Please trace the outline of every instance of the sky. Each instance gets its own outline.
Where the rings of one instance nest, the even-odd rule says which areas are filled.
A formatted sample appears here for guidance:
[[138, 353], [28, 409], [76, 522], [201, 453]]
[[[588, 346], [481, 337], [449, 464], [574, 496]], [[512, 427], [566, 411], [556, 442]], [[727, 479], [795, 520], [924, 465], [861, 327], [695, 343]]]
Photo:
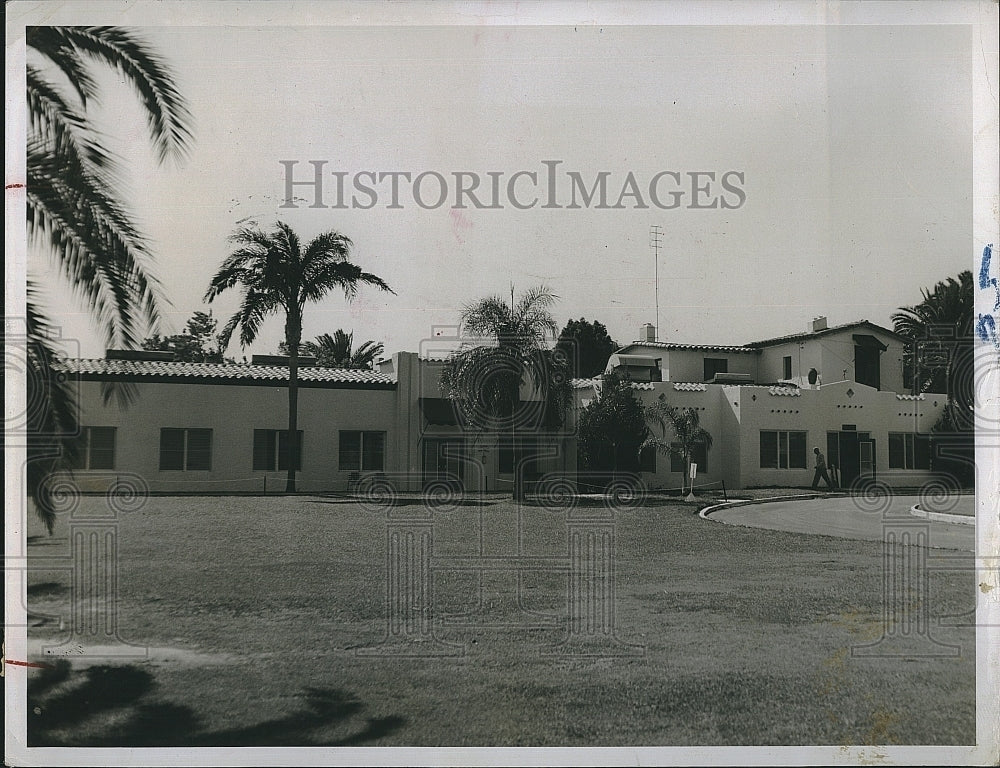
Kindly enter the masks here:
[[[122, 158], [124, 199], [154, 246], [150, 266], [168, 303], [161, 332], [179, 332], [202, 303], [210, 278], [232, 247], [226, 238], [248, 218], [269, 227], [280, 218], [306, 239], [334, 228], [354, 240], [353, 261], [389, 282], [396, 296], [365, 288], [351, 305], [336, 293], [305, 309], [304, 339], [341, 328], [385, 344], [386, 352], [425, 349], [474, 299], [545, 284], [560, 297], [554, 313], [560, 326], [571, 318], [599, 319], [620, 344], [636, 339], [643, 322], [657, 323], [661, 341], [733, 344], [802, 331], [813, 316], [826, 315], [831, 325], [862, 319], [889, 326], [894, 309], [920, 301], [920, 290], [974, 265], [972, 75], [975, 51], [968, 26], [748, 26], [146, 27], [136, 30], [166, 58], [194, 116], [194, 144], [183, 164], [156, 164], [134, 94], [113, 75], [101, 75], [102, 97], [91, 113], [108, 146]], [[636, 208], [632, 197], [620, 208], [455, 209], [451, 199], [434, 211], [415, 204], [404, 181], [401, 208], [388, 208], [388, 183], [379, 184], [379, 203], [368, 209], [282, 209], [286, 175], [281, 160], [298, 160], [296, 179], [310, 178], [312, 160], [326, 161], [324, 200], [332, 204], [336, 170], [351, 180], [357, 172], [438, 172], [450, 180], [454, 172], [502, 173], [503, 187], [517, 171], [547, 172], [543, 161], [556, 161], [567, 203], [570, 170], [588, 182], [605, 171], [614, 202], [630, 172], [643, 190], [658, 172], [676, 172], [689, 188], [677, 209]], [[44, 285], [47, 307], [73, 354], [98, 358], [105, 346], [81, 304], [66, 290], [44, 250], [31, 250], [28, 269]], [[690, 173], [741, 173], [742, 205], [691, 210]], [[283, 335], [283, 318], [275, 317], [246, 351], [234, 339], [228, 354], [274, 353]], [[221, 324], [235, 310], [239, 297], [232, 293], [210, 306]], [[658, 263], [648, 243], [652, 224], [663, 229]], [[532, 197], [524, 176], [522, 198]]]

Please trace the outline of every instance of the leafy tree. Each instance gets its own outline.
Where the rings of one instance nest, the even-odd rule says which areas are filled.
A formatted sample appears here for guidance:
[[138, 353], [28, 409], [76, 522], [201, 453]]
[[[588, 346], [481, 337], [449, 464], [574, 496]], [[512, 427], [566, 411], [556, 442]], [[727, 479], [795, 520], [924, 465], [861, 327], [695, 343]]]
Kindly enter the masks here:
[[578, 426], [578, 447], [580, 467], [585, 470], [596, 472], [638, 471], [640, 451], [648, 435], [645, 415], [642, 405], [636, 396], [630, 378], [615, 373], [609, 373], [604, 377], [597, 396], [580, 411]]
[[[384, 344], [369, 340], [363, 343], [357, 349], [353, 349], [353, 332], [348, 333], [339, 328], [333, 335], [327, 334], [318, 335], [314, 342], [303, 342], [300, 347], [300, 354], [315, 357], [317, 365], [321, 367], [355, 369], [373, 369], [375, 361], [384, 354]], [[279, 346], [279, 354], [288, 355], [288, 346], [282, 342]]]
[[[137, 342], [140, 325], [157, 321], [156, 283], [143, 263], [151, 256], [150, 247], [115, 194], [120, 179], [117, 159], [101, 146], [100, 135], [88, 118], [87, 108], [99, 98], [91, 65], [111, 68], [133, 87], [145, 112], [152, 144], [160, 162], [185, 155], [191, 138], [189, 113], [165, 63], [131, 31], [116, 27], [79, 27], [41, 26], [26, 29], [27, 62], [26, 71], [28, 126], [26, 149], [26, 193], [28, 238], [46, 247], [54, 256], [57, 269], [79, 295], [100, 326], [108, 346], [130, 346]], [[51, 533], [55, 515], [45, 479], [53, 472], [68, 469], [79, 446], [72, 445], [78, 431], [70, 389], [46, 367], [55, 355], [47, 337], [48, 323], [38, 304], [36, 284], [29, 278], [26, 313], [28, 375], [27, 402], [44, 403], [48, 413], [29, 425], [27, 491]], [[51, 75], [63, 75], [72, 87], [71, 95], [52, 81]], [[48, 428], [58, 424], [60, 438], [42, 438]]]
[[[711, 448], [713, 441], [711, 434], [701, 426], [698, 411], [693, 408], [677, 408], [667, 403], [665, 395], [661, 394], [655, 402], [645, 409], [645, 419], [658, 428], [660, 435], [651, 434], [641, 447], [652, 449], [664, 455], [676, 455], [685, 461], [685, 474], [682, 480], [682, 493], [689, 479], [692, 457], [697, 446], [703, 444], [706, 450]], [[690, 481], [689, 499], [693, 496], [693, 481]]]
[[[549, 337], [555, 338], [557, 325], [550, 311], [558, 297], [545, 286], [538, 286], [525, 292], [515, 304], [513, 295], [509, 305], [499, 296], [486, 297], [466, 306], [461, 315], [461, 330], [474, 340], [450, 355], [441, 373], [441, 386], [446, 395], [458, 403], [466, 424], [478, 430], [510, 434], [515, 467], [519, 465], [521, 437], [543, 421], [562, 421], [571, 401], [570, 377], [565, 362], [548, 347]], [[522, 381], [535, 388], [544, 411], [535, 422], [524, 424], [520, 410]], [[523, 478], [515, 470], [513, 496], [517, 499], [523, 498]]]
[[[244, 348], [253, 343], [264, 319], [273, 314], [283, 314], [285, 318], [285, 342], [289, 358], [288, 410], [288, 435], [297, 436], [298, 361], [301, 339], [303, 311], [307, 302], [320, 300], [332, 289], [341, 289], [349, 302], [354, 299], [361, 283], [394, 293], [380, 277], [366, 272], [349, 260], [352, 242], [347, 236], [335, 231], [322, 232], [302, 248], [298, 236], [288, 225], [278, 221], [272, 232], [264, 232], [255, 224], [237, 229], [229, 238], [237, 247], [226, 259], [211, 281], [205, 298], [209, 303], [228, 289], [239, 286], [242, 291], [242, 304], [220, 333], [220, 344], [225, 350], [235, 329], [240, 327], [240, 343]], [[295, 493], [295, 478], [299, 446], [293, 442], [286, 483], [286, 493]]]
[[556, 347], [566, 355], [572, 377], [593, 378], [604, 371], [610, 356], [620, 347], [609, 335], [605, 326], [598, 321], [589, 322], [583, 318], [579, 320], [569, 320], [561, 332]]
[[212, 316], [211, 312], [207, 313], [196, 311], [187, 323], [185, 333], [164, 337], [155, 334], [141, 343], [144, 350], [173, 352], [174, 360], [180, 362], [213, 363], [235, 362], [230, 358], [224, 357], [217, 331], [217, 322]]

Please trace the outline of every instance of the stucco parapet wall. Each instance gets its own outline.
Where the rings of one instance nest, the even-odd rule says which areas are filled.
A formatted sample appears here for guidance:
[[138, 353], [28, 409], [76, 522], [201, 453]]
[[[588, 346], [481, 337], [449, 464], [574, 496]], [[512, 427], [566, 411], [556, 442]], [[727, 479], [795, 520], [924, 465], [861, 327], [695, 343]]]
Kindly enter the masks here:
[[[57, 372], [78, 376], [82, 379], [146, 382], [174, 382], [264, 385], [271, 385], [288, 382], [289, 368], [282, 366], [251, 365], [247, 363], [223, 364], [133, 360], [67, 359], [53, 363], [52, 367]], [[298, 369], [299, 385], [325, 387], [394, 388], [397, 380], [391, 375], [373, 370], [341, 369], [308, 366]]]
[[914, 401], [918, 400], [921, 401], [926, 400], [926, 396], [922, 393], [918, 395], [902, 394], [896, 394], [896, 399], [902, 401]]
[[677, 391], [697, 391], [702, 392], [707, 391], [707, 384], [701, 383], [695, 383], [677, 382], [673, 384], [673, 389]]

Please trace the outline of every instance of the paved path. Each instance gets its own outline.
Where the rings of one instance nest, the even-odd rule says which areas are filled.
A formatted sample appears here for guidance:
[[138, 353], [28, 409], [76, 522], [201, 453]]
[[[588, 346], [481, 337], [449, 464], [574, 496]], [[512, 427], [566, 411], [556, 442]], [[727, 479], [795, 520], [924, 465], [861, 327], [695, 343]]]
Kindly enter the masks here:
[[[825, 535], [851, 539], [882, 540], [883, 515], [880, 510], [865, 509], [860, 500], [844, 497], [769, 502], [721, 509], [710, 514], [709, 519], [724, 523], [800, 533]], [[902, 519], [918, 524], [930, 525], [929, 544], [934, 547], [971, 551], [975, 550], [975, 526], [922, 519], [908, 515], [909, 508], [920, 501], [916, 496], [891, 497], [887, 514], [896, 520]], [[963, 508], [975, 503], [970, 495], [959, 500]]]

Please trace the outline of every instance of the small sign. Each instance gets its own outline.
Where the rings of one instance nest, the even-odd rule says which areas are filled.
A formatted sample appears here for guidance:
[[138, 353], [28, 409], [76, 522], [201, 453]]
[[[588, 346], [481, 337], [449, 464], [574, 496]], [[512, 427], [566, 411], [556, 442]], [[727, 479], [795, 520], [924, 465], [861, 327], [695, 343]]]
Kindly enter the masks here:
[[697, 463], [692, 462], [690, 466], [690, 479], [695, 480], [697, 473]]

